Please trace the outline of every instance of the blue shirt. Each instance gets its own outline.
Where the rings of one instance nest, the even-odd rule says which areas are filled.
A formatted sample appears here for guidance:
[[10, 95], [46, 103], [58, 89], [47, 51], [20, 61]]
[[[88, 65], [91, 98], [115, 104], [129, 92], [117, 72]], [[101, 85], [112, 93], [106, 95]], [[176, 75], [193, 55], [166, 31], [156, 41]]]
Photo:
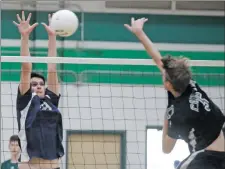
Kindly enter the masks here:
[[62, 157], [64, 154], [64, 149], [62, 144], [63, 136], [63, 132], [62, 117], [60, 112], [58, 108], [58, 104], [60, 96], [58, 96], [46, 88], [45, 97], [41, 99], [36, 93], [32, 93], [30, 88], [23, 96], [18, 89], [17, 102], [17, 118], [19, 131], [18, 135], [20, 139], [22, 152], [21, 155], [21, 161], [28, 161], [33, 157], [45, 159], [50, 160], [56, 159]]

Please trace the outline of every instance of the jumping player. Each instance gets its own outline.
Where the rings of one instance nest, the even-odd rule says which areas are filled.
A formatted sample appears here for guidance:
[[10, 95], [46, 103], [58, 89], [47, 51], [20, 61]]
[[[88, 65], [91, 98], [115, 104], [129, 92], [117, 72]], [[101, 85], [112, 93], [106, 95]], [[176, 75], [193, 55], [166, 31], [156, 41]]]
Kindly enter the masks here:
[[152, 42], [143, 31], [143, 27], [147, 19], [143, 18], [136, 20], [132, 17], [131, 21], [131, 25], [125, 24], [124, 26], [130, 31], [136, 35], [145, 48], [148, 53], [153, 59], [160, 70], [162, 74], [165, 89], [168, 91], [168, 105], [164, 121], [162, 141], [162, 148], [164, 153], [170, 153], [174, 148], [177, 139], [183, 139], [188, 144], [191, 155], [187, 157], [184, 161], [180, 163], [178, 169], [225, 169], [225, 155], [224, 136], [222, 132], [222, 128], [225, 121], [225, 118], [218, 106], [216, 105], [192, 78], [192, 75], [188, 65], [186, 58], [182, 58], [162, 57]]
[[[23, 169], [32, 168], [52, 169], [59, 168], [59, 160], [64, 154], [64, 149], [62, 145], [63, 132], [62, 121], [62, 117], [60, 112], [58, 109], [58, 104], [60, 96], [59, 91], [59, 86], [56, 68], [56, 64], [48, 64], [48, 73], [47, 82], [48, 88], [45, 88], [46, 81], [42, 75], [36, 73], [32, 73], [32, 63], [22, 63], [20, 84], [18, 88], [17, 103], [17, 116], [19, 132], [19, 136], [21, 143], [21, 161], [18, 167]], [[29, 46], [29, 36], [32, 31], [38, 24], [36, 23], [30, 26], [29, 22], [31, 18], [31, 12], [28, 16], [27, 20], [25, 20], [25, 15], [22, 11], [22, 20], [18, 14], [16, 15], [19, 23], [13, 22], [18, 28], [21, 35], [21, 56], [30, 57]], [[56, 46], [56, 34], [49, 26], [44, 23], [42, 23], [46, 30], [49, 38], [48, 45], [48, 57], [55, 56], [57, 55]], [[49, 14], [49, 23], [51, 18]]]

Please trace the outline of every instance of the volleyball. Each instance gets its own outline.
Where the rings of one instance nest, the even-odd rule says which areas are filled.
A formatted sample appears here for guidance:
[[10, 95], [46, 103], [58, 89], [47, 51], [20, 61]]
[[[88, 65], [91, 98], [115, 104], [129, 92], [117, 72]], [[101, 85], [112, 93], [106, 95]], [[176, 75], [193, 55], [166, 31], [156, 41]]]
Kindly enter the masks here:
[[76, 14], [73, 12], [69, 10], [67, 10], [63, 9], [65, 10], [60, 10], [53, 14], [51, 19], [50, 26], [53, 30], [54, 29], [57, 35], [63, 37], [68, 37], [74, 34], [78, 28], [79, 24], [78, 18]]

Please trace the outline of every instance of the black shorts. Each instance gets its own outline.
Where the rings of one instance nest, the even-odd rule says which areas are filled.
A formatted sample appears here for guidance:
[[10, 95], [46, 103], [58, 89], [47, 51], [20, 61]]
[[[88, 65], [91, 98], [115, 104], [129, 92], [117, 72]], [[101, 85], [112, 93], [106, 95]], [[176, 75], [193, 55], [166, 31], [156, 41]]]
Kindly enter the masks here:
[[204, 150], [202, 151], [200, 151], [193, 153], [184, 160], [181, 163], [178, 167], [177, 169], [225, 169], [225, 152], [221, 152]]

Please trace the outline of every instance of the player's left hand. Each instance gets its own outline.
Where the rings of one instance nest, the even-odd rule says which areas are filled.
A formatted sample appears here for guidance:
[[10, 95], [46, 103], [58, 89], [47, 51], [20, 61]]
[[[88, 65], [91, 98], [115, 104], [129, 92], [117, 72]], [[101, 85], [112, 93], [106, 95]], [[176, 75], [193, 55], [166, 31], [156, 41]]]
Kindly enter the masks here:
[[30, 26], [30, 21], [32, 14], [33, 13], [29, 13], [28, 17], [27, 18], [26, 20], [25, 17], [25, 13], [26, 12], [22, 11], [22, 18], [21, 18], [18, 13], [17, 15], [18, 23], [14, 21], [13, 20], [14, 25], [16, 25], [22, 37], [29, 37], [30, 34], [38, 24], [39, 23], [35, 23], [31, 25]]
[[143, 28], [146, 21], [147, 23], [148, 19], [146, 18], [142, 18], [135, 20], [132, 16], [131, 20], [131, 24], [130, 25], [128, 24], [124, 24], [125, 27], [130, 31], [136, 35], [137, 35], [143, 31]]
[[56, 32], [50, 27], [51, 19], [51, 14], [49, 14], [48, 17], [48, 22], [49, 22], [47, 26], [47, 24], [42, 22], [41, 24], [44, 26], [49, 36], [56, 36]]

